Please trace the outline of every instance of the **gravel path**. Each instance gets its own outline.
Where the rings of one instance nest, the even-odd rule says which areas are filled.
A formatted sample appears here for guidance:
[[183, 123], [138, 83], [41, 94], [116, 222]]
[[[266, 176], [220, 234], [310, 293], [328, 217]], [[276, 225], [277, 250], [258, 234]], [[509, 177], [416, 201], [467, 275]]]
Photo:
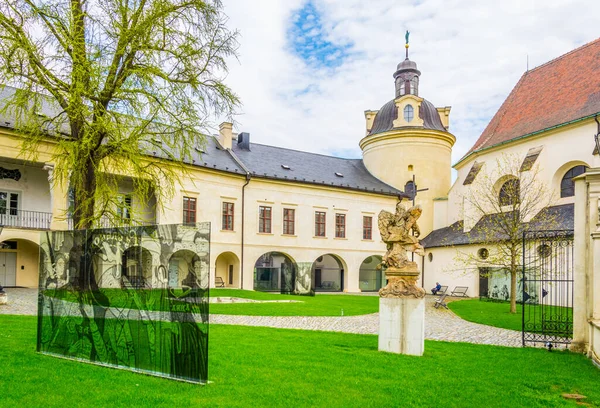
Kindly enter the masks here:
[[[425, 324], [425, 339], [446, 341], [496, 345], [515, 347], [521, 347], [521, 332], [493, 327], [469, 322], [462, 319], [449, 310], [441, 308], [436, 310], [433, 306], [435, 297], [427, 296], [426, 301]], [[329, 331], [364, 334], [378, 334], [379, 315], [377, 313], [367, 315], [340, 317], [265, 316], [210, 315], [210, 323], [296, 329]], [[9, 304], [0, 306], [0, 314], [36, 315], [37, 311], [37, 289], [10, 288], [6, 290], [9, 297]]]

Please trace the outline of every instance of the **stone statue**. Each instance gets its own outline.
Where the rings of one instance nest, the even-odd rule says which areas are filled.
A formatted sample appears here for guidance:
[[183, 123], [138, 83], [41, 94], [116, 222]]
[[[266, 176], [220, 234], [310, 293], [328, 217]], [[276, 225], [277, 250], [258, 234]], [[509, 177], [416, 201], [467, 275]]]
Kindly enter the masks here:
[[386, 266], [387, 286], [379, 291], [381, 297], [396, 297], [413, 296], [419, 298], [424, 297], [425, 291], [415, 285], [419, 274], [417, 263], [408, 260], [407, 251], [413, 252], [424, 256], [424, 248], [419, 244], [418, 237], [420, 233], [417, 221], [422, 212], [421, 206], [414, 206], [406, 210], [400, 200], [396, 206], [396, 214], [382, 210], [378, 217], [378, 224], [382, 240], [387, 244], [387, 251], [383, 258], [381, 266]]

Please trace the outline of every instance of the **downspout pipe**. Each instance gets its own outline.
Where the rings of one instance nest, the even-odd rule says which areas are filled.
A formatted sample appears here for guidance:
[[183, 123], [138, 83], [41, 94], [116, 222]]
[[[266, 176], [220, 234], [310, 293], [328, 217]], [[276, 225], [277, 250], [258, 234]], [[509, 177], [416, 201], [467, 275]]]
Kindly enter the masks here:
[[246, 174], [246, 181], [242, 188], [242, 204], [241, 227], [241, 249], [240, 272], [240, 286], [243, 290], [244, 276], [244, 249], [245, 223], [244, 219], [245, 215], [245, 189], [251, 180], [251, 175], [248, 171]]
[[240, 264], [240, 288], [243, 289], [244, 277], [244, 259], [245, 237], [245, 189], [251, 180], [252, 176], [250, 171], [239, 158], [231, 149], [226, 149], [232, 158], [240, 168], [244, 170], [246, 178], [246, 182], [242, 187], [242, 204], [241, 227], [241, 241]]

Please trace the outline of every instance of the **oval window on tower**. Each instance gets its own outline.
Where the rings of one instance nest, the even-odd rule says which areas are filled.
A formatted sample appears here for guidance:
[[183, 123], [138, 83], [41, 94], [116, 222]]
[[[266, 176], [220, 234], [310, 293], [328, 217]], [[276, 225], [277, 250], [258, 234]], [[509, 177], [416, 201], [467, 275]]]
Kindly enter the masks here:
[[406, 122], [411, 122], [414, 116], [414, 108], [411, 106], [413, 105], [406, 105], [404, 109], [404, 118]]

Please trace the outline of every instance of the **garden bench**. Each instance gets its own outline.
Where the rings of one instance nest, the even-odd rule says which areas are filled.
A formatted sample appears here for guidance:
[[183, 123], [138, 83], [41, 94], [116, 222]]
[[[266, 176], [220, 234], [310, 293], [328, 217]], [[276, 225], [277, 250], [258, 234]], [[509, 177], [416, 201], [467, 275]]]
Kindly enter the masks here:
[[462, 286], [456, 286], [454, 290], [452, 291], [450, 295], [453, 296], [468, 297], [467, 293], [468, 287]]
[[215, 277], [215, 287], [219, 287], [223, 288], [225, 287], [225, 283], [221, 277]]
[[447, 309], [448, 309], [447, 302], [446, 304], [445, 300], [448, 295], [447, 294], [443, 294], [441, 297], [435, 300], [434, 306], [436, 309], [441, 306]]

